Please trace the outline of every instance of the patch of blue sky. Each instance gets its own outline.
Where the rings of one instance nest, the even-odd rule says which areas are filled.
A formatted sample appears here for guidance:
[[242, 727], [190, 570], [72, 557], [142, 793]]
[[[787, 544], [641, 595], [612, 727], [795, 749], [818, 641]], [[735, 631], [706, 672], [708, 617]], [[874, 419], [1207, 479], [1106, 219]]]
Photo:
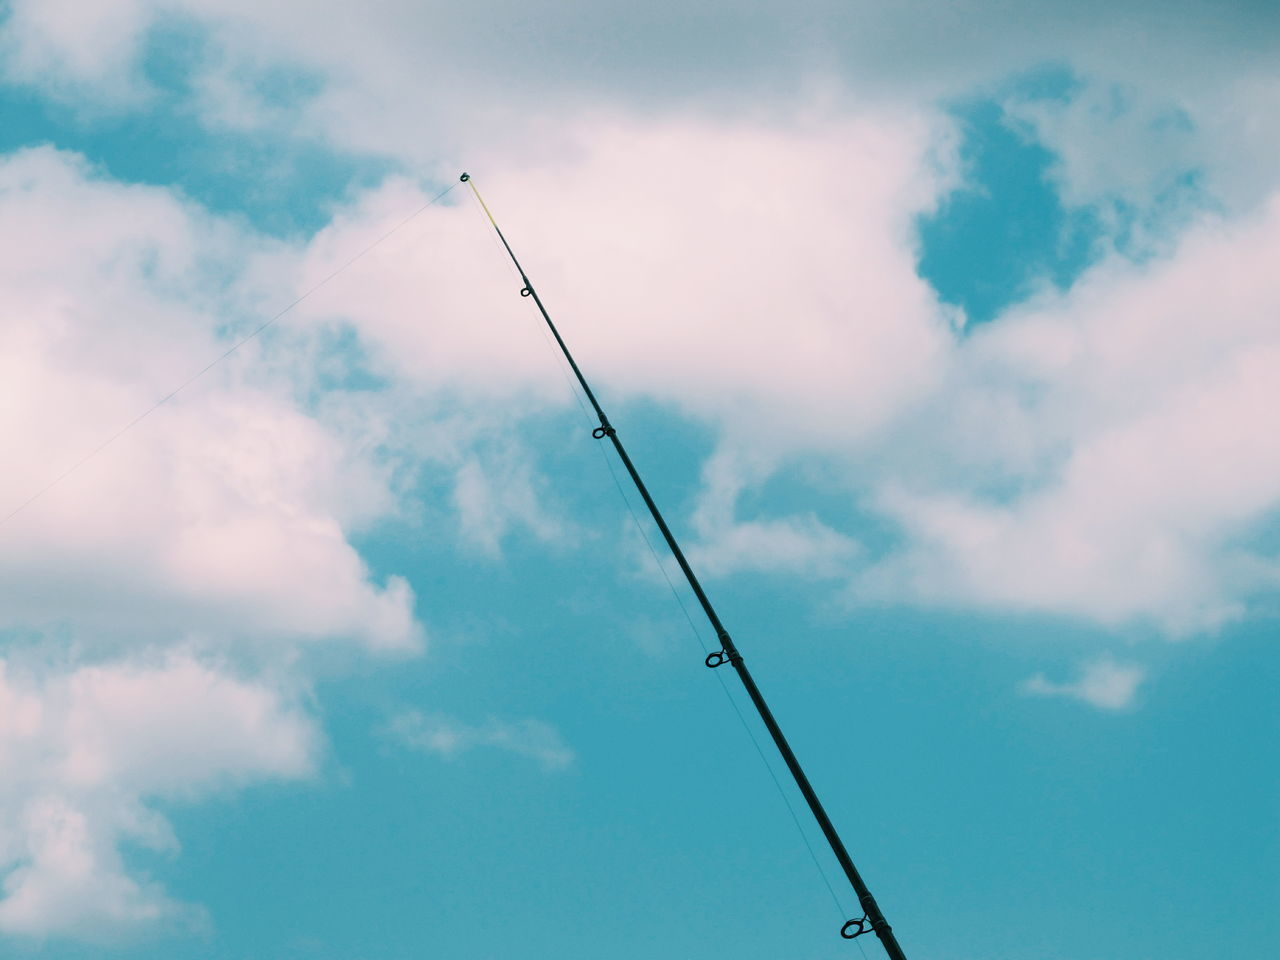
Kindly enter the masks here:
[[[1086, 83], [1064, 69], [1048, 68], [1020, 76], [979, 97], [955, 103], [950, 109], [963, 132], [960, 152], [964, 181], [933, 213], [918, 219], [921, 276], [930, 282], [943, 300], [964, 308], [969, 324], [984, 324], [1044, 286], [1064, 290], [1105, 253], [1112, 250], [1138, 263], [1167, 252], [1167, 238], [1175, 237], [1192, 216], [1219, 209], [1201, 169], [1170, 160], [1164, 169], [1152, 171], [1152, 181], [1134, 197], [1118, 189], [1073, 205], [1064, 198], [1062, 159], [1038, 139], [1034, 127], [1008, 107], [1013, 104], [1047, 104], [1066, 107], [1086, 95]], [[1145, 125], [1154, 143], [1173, 143], [1190, 130], [1191, 119], [1178, 109], [1146, 110], [1124, 90], [1115, 85], [1093, 93], [1089, 109], [1115, 123]]]
[[[0, 85], [0, 153], [44, 143], [82, 154], [111, 177], [127, 182], [176, 188], [213, 212], [243, 219], [267, 234], [290, 238], [308, 235], [328, 223], [334, 207], [355, 192], [378, 182], [395, 168], [387, 159], [349, 154], [290, 128], [264, 125], [242, 128], [208, 126], [198, 115], [192, 100], [192, 79], [206, 53], [204, 38], [194, 29], [173, 23], [150, 33], [142, 66], [147, 96], [127, 109], [67, 104], [26, 86]], [[287, 116], [317, 92], [317, 81], [304, 72], [275, 67], [255, 77], [254, 95], [277, 114]]]
[[[659, 499], [659, 506], [677, 516], [693, 508], [703, 464], [716, 449], [717, 431], [709, 423], [683, 415], [676, 406], [644, 399], [636, 399], [623, 403], [609, 397], [610, 391], [606, 385], [599, 390], [611, 420], [648, 483], [650, 476], [656, 486], [653, 492]], [[578, 418], [588, 431], [595, 425]], [[637, 506], [643, 507], [636, 495]]]
[[[1051, 178], [1055, 156], [1012, 121], [998, 100], [982, 99], [957, 105], [953, 110], [963, 132], [961, 158], [965, 175], [964, 185], [947, 197], [936, 212], [918, 220], [921, 253], [918, 270], [944, 301], [964, 308], [969, 325], [988, 322], [1046, 282], [1065, 289], [1092, 261], [1096, 243], [1102, 235], [1102, 227], [1094, 211], [1066, 209]], [[1060, 87], [1038, 79], [1035, 87], [1058, 91]]]

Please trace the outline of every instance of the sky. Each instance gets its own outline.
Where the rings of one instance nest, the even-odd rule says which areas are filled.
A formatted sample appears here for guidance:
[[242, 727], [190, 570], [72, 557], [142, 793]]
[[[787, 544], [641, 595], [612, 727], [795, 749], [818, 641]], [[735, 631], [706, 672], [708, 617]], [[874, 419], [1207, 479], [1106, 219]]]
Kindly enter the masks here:
[[470, 172], [581, 364], [739, 646], [908, 956], [933, 960], [1263, 960], [1280, 951], [1280, 777], [1275, 760], [1280, 588], [1280, 271], [1280, 6], [1249, 2], [723, 2], [687, 5], [186, 0], [4, 0], [0, 5], [0, 841], [0, 955], [33, 960], [408, 960], [412, 958], [818, 958], [883, 955], [874, 938], [839, 939], [858, 906], [731, 673], [702, 666], [715, 640], [590, 415], [482, 212], [457, 177]]

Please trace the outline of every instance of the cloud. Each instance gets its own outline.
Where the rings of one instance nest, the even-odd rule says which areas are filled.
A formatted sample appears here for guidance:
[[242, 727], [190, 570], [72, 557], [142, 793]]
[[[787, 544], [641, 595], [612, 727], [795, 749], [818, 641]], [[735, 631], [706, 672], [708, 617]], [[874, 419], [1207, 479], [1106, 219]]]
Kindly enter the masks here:
[[[138, 610], [148, 609], [147, 629], [162, 637], [192, 629], [233, 637], [357, 638], [372, 648], [407, 651], [421, 642], [407, 583], [395, 577], [378, 586], [344, 534], [395, 507], [385, 470], [354, 442], [298, 405], [287, 377], [254, 383], [231, 361], [165, 405], [0, 527], [5, 615], [10, 624], [72, 623], [100, 634], [136, 638]], [[0, 477], [0, 502], [8, 514], [227, 348], [218, 327], [257, 308], [255, 281], [240, 266], [242, 256], [276, 257], [264, 243], [180, 201], [164, 190], [121, 185], [97, 177], [79, 158], [41, 147], [0, 161], [0, 232], [13, 251], [0, 268], [0, 309], [8, 320], [0, 330], [0, 427], [6, 439], [9, 465]]]
[[856, 541], [824, 524], [814, 513], [745, 521], [736, 516], [739, 498], [746, 486], [767, 479], [774, 469], [772, 462], [760, 459], [763, 450], [733, 450], [723, 447], [704, 463], [701, 496], [691, 518], [692, 528], [699, 539], [687, 552], [695, 568], [711, 576], [725, 576], [736, 572], [787, 573], [813, 577], [849, 577], [861, 549]]
[[1280, 455], [1264, 441], [1266, 415], [1280, 400], [1280, 343], [1273, 320], [1280, 307], [1280, 290], [1270, 266], [1280, 254], [1279, 197], [1254, 217], [1234, 222], [1207, 217], [1165, 258], [1137, 264], [1112, 256], [1063, 293], [1043, 296], [973, 334], [957, 351], [951, 380], [901, 434], [920, 430], [927, 459], [895, 464], [878, 480], [877, 505], [905, 531], [905, 546], [865, 573], [861, 588], [951, 603], [1060, 612], [1113, 624], [1146, 619], [1175, 634], [1212, 628], [1243, 613], [1250, 599], [1274, 590], [1279, 562], [1272, 548], [1251, 541], [1251, 529], [1280, 507]]
[[1162, 83], [1153, 75], [1100, 69], [1082, 73], [1079, 66], [1051, 92], [1015, 88], [1004, 99], [1010, 115], [1025, 125], [1025, 131], [1055, 155], [1052, 175], [1066, 205], [1095, 208], [1117, 233], [1137, 228], [1149, 233], [1144, 242], [1158, 246], [1161, 233], [1183, 225], [1188, 215], [1202, 205], [1244, 213], [1265, 199], [1278, 185], [1276, 171], [1263, 157], [1280, 145], [1280, 124], [1274, 122], [1280, 87], [1271, 70], [1259, 70], [1246, 60], [1207, 83], [1188, 82], [1188, 74]]
[[[545, 167], [529, 161], [495, 171], [482, 185], [588, 375], [615, 399], [646, 398], [715, 426], [719, 452], [705, 466], [690, 548], [711, 575], [758, 569], [852, 578], [854, 598], [1061, 613], [1118, 628], [1143, 621], [1175, 635], [1211, 630], [1240, 616], [1279, 580], [1277, 558], [1248, 542], [1248, 527], [1280, 506], [1280, 470], [1258, 435], [1257, 411], [1273, 407], [1277, 343], [1269, 320], [1280, 303], [1270, 272], [1280, 238], [1276, 201], [1249, 217], [1203, 214], [1179, 237], [1139, 262], [1112, 251], [1065, 291], [1041, 290], [991, 323], [967, 332], [917, 274], [913, 217], [936, 204], [955, 182], [950, 126], [930, 115], [885, 117], [873, 112], [857, 118], [736, 123], [618, 117], [582, 126], [573, 160]], [[527, 303], [515, 297], [499, 251], [484, 250], [481, 218], [461, 205], [438, 213], [366, 272], [347, 278], [308, 310], [318, 321], [351, 323], [390, 379], [465, 406], [473, 418], [543, 416], [567, 403]], [[738, 517], [742, 491], [758, 489], [780, 466], [818, 459], [863, 515], [895, 525], [899, 541], [864, 549], [856, 531], [815, 515]], [[308, 270], [324, 271], [331, 256], [422, 196], [395, 180], [359, 200], [310, 246]], [[476, 517], [486, 488], [465, 466], [459, 488]], [[759, 190], [788, 172], [785, 197]], [[492, 552], [506, 525], [481, 538]], [[626, 231], [589, 229], [598, 223], [629, 225]], [[542, 217], [551, 196], [558, 215]]]
[[[1208, 150], [1207, 130], [1225, 144], [1268, 138], [1272, 88], [1258, 71], [1272, 45], [1255, 6], [1210, 7], [1188, 0], [1175, 19], [1139, 4], [1099, 5], [1095, 19], [1045, 3], [1012, 22], [995, 3], [924, 18], [861, 8], [859, 15], [822, 8], [822, 34], [781, 31], [768, 63], [789, 76], [828, 74], [839, 79], [715, 113], [712, 79], [692, 99], [673, 94], [660, 111], [637, 111], [621, 57], [609, 97], [548, 99], [556, 133], [540, 150], [505, 151], [491, 138], [476, 174], [590, 374], [620, 398], [645, 397], [717, 426], [723, 445], [764, 449], [775, 461], [818, 455], [843, 468], [857, 508], [896, 523], [903, 542], [879, 555], [855, 548], [857, 536], [815, 516], [737, 518], [734, 503], [708, 486], [694, 518], [712, 569], [788, 568], [829, 574], [861, 561], [855, 596], [1068, 613], [1116, 626], [1149, 619], [1174, 634], [1216, 628], [1277, 582], [1276, 559], [1244, 542], [1247, 525], [1273, 510], [1272, 465], [1246, 425], [1269, 396], [1272, 342], [1258, 324], [1274, 305], [1267, 264], [1274, 248], [1274, 214], [1240, 214], [1269, 182], [1261, 172], [1232, 195], [1228, 154], [1270, 155], [1269, 151]], [[1113, 253], [1064, 294], [1043, 294], [969, 335], [918, 274], [915, 223], [959, 182], [954, 129], [928, 102], [938, 91], [903, 80], [906, 51], [939, 53], [934, 69], [970, 91], [1056, 59], [1075, 80], [1066, 95], [1013, 104], [1060, 157], [1059, 182], [1070, 202], [1153, 204], [1190, 169], [1217, 171], [1217, 193], [1240, 201], [1162, 241], [1140, 264]], [[461, 205], [432, 211], [299, 313], [295, 326], [351, 325], [377, 371], [416, 402], [455, 404], [468, 425], [561, 410], [566, 400], [529, 317], [474, 211]], [[297, 33], [291, 9], [187, 0], [130, 6], [126, 22], [143, 33], [175, 11], [208, 31], [205, 58], [293, 66], [317, 81], [298, 115], [321, 116], [346, 145], [435, 161], [450, 147], [402, 141], [399, 90], [425, 87], [416, 71], [473, 69], [421, 55], [421, 42], [468, 35], [457, 23], [436, 34], [421, 7], [393, 2], [358, 18], [337, 10], [321, 30]], [[545, 538], [565, 528], [553, 514], [532, 509], [536, 478], [512, 470], [510, 456], [477, 457], [466, 441], [446, 452], [464, 533], [491, 555], [508, 532], [522, 526]], [[404, 585], [390, 580], [379, 592], [328, 520], [332, 501], [320, 494], [311, 513], [284, 517], [344, 574], [317, 595], [324, 622], [382, 623], [400, 646], [413, 631]], [[281, 254], [304, 286], [424, 198], [411, 179], [390, 179], [341, 210], [300, 255]], [[18, 3], [7, 27], [12, 42], [40, 49], [95, 42], [73, 20]], [[725, 41], [705, 66], [717, 78], [739, 77], [734, 45], [783, 17], [771, 7], [726, 15]], [[555, 7], [532, 28], [565, 45], [564, 74], [526, 85], [540, 94], [590, 65], [584, 53], [609, 38], [582, 30], [554, 37]], [[128, 60], [127, 56], [69, 57], [63, 73], [87, 80]], [[635, 56], [671, 27], [632, 23]], [[319, 627], [296, 624], [263, 600], [260, 619], [307, 634]], [[223, 549], [196, 536], [189, 556], [218, 558]], [[440, 113], [415, 129], [451, 130], [458, 120]], [[225, 564], [227, 596], [253, 598]], [[601, 23], [633, 22], [634, 11], [604, 8]], [[960, 32], [981, 39], [960, 52], [942, 41]], [[915, 91], [888, 110], [881, 88]], [[493, 88], [478, 88], [470, 102], [493, 104]], [[361, 597], [341, 610], [325, 609], [331, 598]], [[378, 497], [375, 477], [354, 501]], [[191, 582], [219, 583], [197, 566]], [[478, 118], [477, 144], [494, 131]], [[532, 71], [516, 57], [501, 70]], [[895, 36], [893, 56], [876, 37]]]
[[[1113, 252], [1063, 292], [1041, 291], [990, 324], [965, 333], [916, 273], [911, 213], [929, 209], [952, 183], [947, 124], [873, 114], [839, 123], [719, 124], [633, 118], [584, 129], [574, 162], [497, 171], [483, 186], [589, 376], [619, 398], [646, 397], [716, 426], [721, 453], [708, 462], [692, 523], [703, 543], [690, 545], [711, 574], [756, 569], [852, 576], [857, 598], [1063, 613], [1117, 627], [1147, 621], [1174, 635], [1212, 629], [1239, 616], [1277, 581], [1275, 557], [1247, 544], [1248, 526], [1280, 505], [1280, 472], [1258, 434], [1257, 411], [1273, 407], [1277, 343], [1269, 320], [1280, 301], [1270, 277], [1280, 235], [1276, 203], [1249, 218], [1203, 215], [1166, 251], [1137, 262]], [[369, 272], [350, 278], [312, 311], [352, 323], [393, 378], [514, 415], [542, 415], [564, 404], [544, 347], [533, 340], [539, 321], [513, 293], [497, 251], [460, 256], [480, 218], [462, 206], [444, 211]], [[740, 494], [765, 482], [779, 466], [817, 457], [865, 515], [893, 522], [899, 542], [860, 550], [856, 531], [812, 515], [737, 517]], [[324, 251], [375, 230], [386, 203], [380, 190], [363, 199], [312, 246], [315, 271], [324, 269]], [[792, 174], [785, 200], [757, 189], [782, 169]], [[677, 156], [715, 175], [691, 181], [673, 161]], [[583, 229], [600, 222], [629, 224], [626, 232]], [[542, 217], [548, 196], [556, 199], [557, 217]], [[643, 296], [630, 295], [637, 276], [645, 278]]]
[[1172, 99], [1111, 84], [1076, 80], [1064, 95], [1042, 96], [1015, 94], [1006, 106], [1013, 118], [1031, 127], [1036, 139], [1054, 155], [1055, 173], [1063, 203], [1074, 206], [1093, 206], [1117, 200], [1145, 209], [1152, 205], [1160, 192], [1174, 189], [1179, 179], [1203, 167], [1205, 162], [1191, 117]]
[[4, 876], [0, 908], [0, 932], [37, 938], [68, 934], [91, 940], [114, 940], [146, 925], [163, 922], [188, 924], [201, 921], [199, 909], [170, 900], [158, 886], [132, 874], [121, 851], [128, 844], [173, 853], [178, 844], [166, 819], [148, 802], [192, 800], [213, 791], [266, 779], [303, 777], [313, 769], [318, 739], [311, 720], [271, 684], [242, 680], [213, 665], [176, 653], [159, 662], [124, 660], [60, 671], [16, 672], [0, 660], [0, 759], [6, 773], [0, 791], [0, 870]]
[[463, 461], [455, 471], [454, 504], [458, 514], [460, 529], [465, 539], [491, 557], [499, 555], [501, 539], [515, 526], [523, 526], [545, 541], [559, 539], [563, 527], [541, 506], [537, 480], [532, 476], [531, 453], [512, 443], [507, 451], [516, 450], [526, 455], [523, 461], [517, 461], [506, 451], [497, 462], [491, 458], [486, 465], [474, 457]]
[[[188, 801], [265, 779], [302, 777], [312, 770], [319, 736], [298, 702], [306, 649], [322, 642], [358, 653], [411, 653], [422, 643], [408, 582], [392, 575], [377, 583], [347, 535], [398, 509], [393, 471], [363, 428], [370, 422], [336, 390], [320, 404], [306, 401], [315, 378], [290, 353], [309, 338], [297, 330], [273, 342], [254, 343], [160, 408], [0, 526], [0, 602], [9, 668], [0, 678], [0, 873], [0, 932], [40, 938], [116, 939], [147, 925], [200, 923], [200, 908], [174, 902], [126, 854], [135, 848], [174, 852], [178, 842], [156, 804]], [[165, 190], [110, 182], [75, 156], [42, 147], [0, 159], [0, 236], [9, 252], [0, 268], [0, 426], [7, 446], [0, 501], [7, 514], [221, 353], [246, 324], [261, 320], [271, 278], [291, 254], [237, 226], [217, 219]]]
[[51, 0], [45, 3], [18, 3], [8, 5], [0, 47], [6, 55], [4, 73], [8, 80], [36, 81], [57, 95], [84, 94], [91, 85], [95, 102], [118, 105], [135, 100], [146, 93], [140, 82], [137, 60], [152, 16], [145, 3], [128, 0], [85, 7], [70, 0]]
[[556, 730], [545, 722], [534, 719], [505, 720], [490, 718], [482, 724], [470, 725], [442, 715], [428, 715], [416, 710], [407, 710], [396, 716], [389, 725], [389, 734], [398, 742], [408, 747], [448, 758], [482, 747], [494, 748], [534, 760], [544, 769], [549, 771], [565, 769], [574, 762], [575, 754]]
[[[476, 3], [465, 19], [413, 0], [390, 0], [358, 10], [332, 0], [259, 4], [238, 0], [103, 0], [90, 15], [69, 0], [12, 0], [3, 30], [8, 76], [71, 100], [115, 104], [155, 96], [147, 61], [166, 45], [181, 41], [188, 70], [181, 93], [210, 123], [292, 129], [297, 134], [434, 168], [443, 156], [467, 156], [488, 166], [507, 149], [532, 154], [538, 142], [562, 153], [561, 120], [605, 107], [667, 113], [700, 103], [723, 117], [784, 107], [820, 91], [848, 90], [860, 101], [910, 108], [994, 88], [1018, 73], [1061, 64], [1102, 85], [1166, 97], [1202, 128], [1206, 159], [1222, 171], [1224, 183], [1264, 175], [1265, 149], [1212, 148], [1224, 136], [1259, 148], [1275, 144], [1278, 127], [1259, 109], [1242, 118], [1229, 108], [1243, 96], [1275, 107], [1273, 64], [1280, 42], [1274, 4], [1180, 0], [1155, 7], [1144, 0], [1063, 4], [1045, 0], [1020, 4], [1017, 17], [999, 0], [940, 6], [925, 0], [889, 5], [870, 1], [743, 4], [720, 0], [655, 16], [649, 10], [616, 0], [594, 4], [542, 3], [535, 16], [509, 0]], [[420, 95], [448, 89], [448, 97]]]
[[[914, 217], [932, 208], [952, 182], [950, 124], [934, 114], [800, 115], [778, 123], [708, 122], [700, 118], [601, 117], [574, 127], [576, 146], [571, 158], [527, 158], [501, 165], [477, 180], [589, 377], [624, 395], [646, 395], [739, 432], [770, 449], [834, 443], [871, 432], [936, 381], [954, 336], [957, 314], [943, 306], [915, 270]], [[501, 400], [533, 413], [570, 402], [533, 313], [478, 212], [470, 204], [428, 213], [426, 222], [374, 263], [327, 288], [323, 300], [307, 303], [299, 316], [338, 318], [354, 326], [388, 374], [430, 388]], [[336, 254], [421, 199], [393, 180], [360, 200], [312, 243], [309, 271], [322, 276]]]
[[[589, 375], [617, 398], [649, 398], [715, 426], [724, 450], [750, 449], [766, 463], [710, 476], [693, 520], [711, 572], [758, 569], [853, 575], [856, 597], [1062, 613], [1118, 627], [1145, 620], [1175, 635], [1211, 629], [1242, 615], [1251, 600], [1274, 589], [1280, 564], [1246, 535], [1280, 500], [1280, 469], [1258, 436], [1257, 411], [1273, 405], [1277, 348], [1269, 320], [1280, 300], [1269, 278], [1280, 235], [1276, 202], [1251, 217], [1202, 216], [1166, 253], [1137, 263], [1111, 254], [1064, 292], [1045, 292], [968, 334], [917, 274], [913, 222], [954, 184], [950, 126], [935, 115], [860, 116], [757, 123], [618, 117], [582, 125], [573, 162], [525, 162], [494, 171], [483, 185]], [[213, 618], [233, 612], [241, 625], [289, 637], [354, 632], [374, 647], [411, 647], [416, 634], [407, 588], [395, 579], [373, 586], [343, 527], [395, 508], [389, 480], [344, 432], [241, 380], [235, 399], [195, 397], [155, 418], [158, 434], [138, 459], [94, 464], [93, 499], [69, 500], [41, 519], [68, 539], [35, 542], [13, 577], [15, 610], [51, 609], [33, 578], [82, 563], [100, 624], [144, 596]], [[392, 385], [372, 418], [391, 422], [412, 408], [450, 410], [449, 440], [409, 458], [433, 458], [454, 472], [461, 530], [489, 554], [517, 526], [551, 539], [566, 530], [552, 508], [538, 507], [525, 453], [504, 441], [482, 455], [475, 438], [565, 408], [570, 401], [532, 315], [474, 209], [461, 205], [431, 210], [300, 309], [284, 326], [290, 337], [349, 327], [360, 339], [372, 371]], [[815, 457], [836, 467], [860, 510], [895, 523], [901, 541], [878, 551], [859, 549], [857, 532], [813, 515], [737, 517], [739, 492], [790, 459]], [[395, 178], [360, 196], [300, 251], [261, 250], [260, 262], [288, 265], [302, 289], [424, 200], [412, 183]], [[214, 345], [198, 314], [142, 359], [106, 339], [94, 352], [157, 384]], [[58, 462], [41, 444], [66, 434], [84, 441], [142, 407], [149, 392], [116, 381], [91, 407], [104, 415], [91, 432], [77, 409], [60, 414], [68, 429], [33, 431], [31, 464]], [[105, 264], [82, 281], [107, 300], [126, 277], [125, 239], [109, 234], [82, 261]], [[151, 292], [134, 304], [125, 285], [114, 316], [192, 307]], [[47, 305], [55, 287], [40, 287], [36, 243], [14, 288]], [[138, 499], [135, 477], [156, 478], [200, 456], [203, 466]], [[181, 225], [187, 213], [137, 189], [138, 209]], [[68, 363], [38, 328], [23, 328], [21, 348]], [[197, 242], [166, 226], [176, 238], [163, 256], [196, 258]], [[180, 537], [138, 548], [180, 518]], [[194, 269], [159, 259], [159, 277]], [[785, 199], [759, 185], [786, 183]]]
[[1146, 670], [1140, 665], [1119, 663], [1107, 656], [1081, 664], [1079, 679], [1068, 683], [1049, 682], [1042, 674], [1037, 674], [1025, 681], [1021, 688], [1024, 693], [1034, 696], [1063, 697], [1077, 699], [1101, 710], [1117, 711], [1131, 706], [1138, 688], [1145, 678]]

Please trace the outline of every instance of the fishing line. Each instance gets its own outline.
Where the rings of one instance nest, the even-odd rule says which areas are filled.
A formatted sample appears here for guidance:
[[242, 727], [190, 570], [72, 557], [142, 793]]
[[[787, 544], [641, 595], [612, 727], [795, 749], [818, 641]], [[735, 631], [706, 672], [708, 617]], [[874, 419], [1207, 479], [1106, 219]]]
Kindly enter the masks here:
[[98, 455], [152, 414], [262, 333], [312, 295], [380, 245], [426, 210], [439, 202], [455, 188], [457, 184], [452, 184], [430, 199], [307, 290], [286, 306], [236, 342], [224, 352], [124, 425], [0, 519], [1, 528], [28, 507], [40, 499], [69, 476]]
[[[715, 677], [732, 710], [769, 776], [841, 918], [847, 915], [786, 791], [760, 743], [721, 673], [716, 672]], [[606, 450], [601, 445], [595, 445], [636, 530], [642, 539], [704, 655], [709, 655], [711, 651], [646, 530], [644, 525], [624, 487]], [[564, 378], [566, 385], [588, 424], [592, 423], [591, 414], [581, 393], [571, 376], [564, 358], [545, 328], [539, 326], [543, 341], [551, 352], [554, 365]], [[493, 223], [492, 215], [477, 193], [472, 197], [484, 215]], [[508, 257], [503, 254], [502, 259], [513, 276], [523, 279]], [[506, 252], [495, 236], [488, 235], [500, 255]]]

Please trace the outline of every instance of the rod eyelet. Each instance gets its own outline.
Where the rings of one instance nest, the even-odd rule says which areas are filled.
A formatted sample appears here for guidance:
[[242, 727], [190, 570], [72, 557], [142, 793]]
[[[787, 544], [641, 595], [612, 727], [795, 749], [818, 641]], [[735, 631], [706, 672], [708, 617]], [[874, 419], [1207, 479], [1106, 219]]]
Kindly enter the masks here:
[[866, 915], [861, 918], [848, 920], [842, 927], [840, 933], [841, 937], [845, 939], [852, 940], [867, 933], [871, 932], [875, 929]]

